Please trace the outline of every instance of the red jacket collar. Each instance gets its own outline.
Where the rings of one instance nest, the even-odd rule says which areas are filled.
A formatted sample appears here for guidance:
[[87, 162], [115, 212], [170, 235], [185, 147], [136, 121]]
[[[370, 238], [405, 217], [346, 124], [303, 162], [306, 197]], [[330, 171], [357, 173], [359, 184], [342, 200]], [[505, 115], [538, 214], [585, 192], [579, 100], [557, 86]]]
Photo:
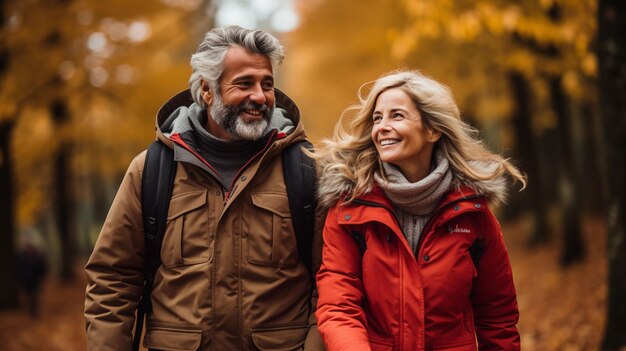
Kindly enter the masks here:
[[[363, 223], [373, 220], [381, 221], [390, 227], [394, 227], [397, 222], [394, 211], [394, 205], [379, 186], [375, 186], [373, 190], [366, 194], [354, 200], [354, 202], [340, 208], [340, 222], [344, 222], [342, 218], [349, 214], [350, 220], [345, 222], [354, 224]], [[467, 186], [460, 186], [448, 192], [444, 197], [434, 212], [434, 216], [432, 226], [436, 227], [461, 214], [471, 211], [483, 211], [488, 208], [486, 198]], [[384, 211], [376, 211], [372, 212], [372, 208], [378, 208]]]
[[[437, 210], [456, 202], [471, 199], [482, 198], [483, 196], [479, 194], [473, 189], [465, 185], [462, 185], [450, 191], [444, 196], [437, 208]], [[381, 187], [376, 184], [372, 191], [356, 199], [368, 202], [375, 202], [388, 208], [393, 209], [393, 204], [389, 198], [385, 194]]]

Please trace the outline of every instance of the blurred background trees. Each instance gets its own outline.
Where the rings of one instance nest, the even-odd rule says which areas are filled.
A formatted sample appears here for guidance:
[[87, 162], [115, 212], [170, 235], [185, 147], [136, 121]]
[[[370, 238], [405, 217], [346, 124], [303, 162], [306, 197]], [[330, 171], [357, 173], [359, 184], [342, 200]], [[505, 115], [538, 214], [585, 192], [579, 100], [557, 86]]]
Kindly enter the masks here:
[[606, 350], [618, 350], [626, 346], [626, 311], [626, 185], [625, 181], [626, 173], [626, 103], [626, 44], [626, 2], [611, 0], [600, 0], [598, 14], [599, 27], [598, 40], [600, 110], [604, 125], [604, 135], [607, 148], [607, 162], [611, 170], [604, 175], [610, 190], [607, 203], [607, 224], [608, 238], [607, 253], [609, 265], [608, 286], [607, 323], [602, 347]]
[[[17, 234], [31, 227], [39, 228], [50, 251], [50, 257], [61, 277], [66, 280], [72, 279], [77, 255], [89, 252], [129, 159], [153, 137], [151, 126], [156, 108], [172, 91], [184, 89], [188, 54], [196, 45], [197, 38], [211, 27], [211, 2], [196, 0], [174, 0], [129, 6], [128, 1], [91, 1], [54, 0], [50, 1], [4, 1], [0, 4], [3, 29], [0, 44], [0, 94], [2, 101], [0, 108], [0, 131], [2, 139], [2, 157], [0, 161], [0, 192], [2, 196], [0, 269], [3, 289], [0, 293], [0, 307], [15, 304], [14, 276], [12, 268]], [[23, 235], [22, 240], [33, 240]]]
[[[300, 107], [307, 132], [314, 142], [329, 136], [340, 114], [347, 106], [356, 102], [360, 85], [396, 68], [416, 68], [451, 87], [465, 119], [480, 130], [484, 140], [495, 150], [511, 156], [529, 176], [528, 189], [520, 193], [513, 191], [509, 204], [500, 210], [499, 217], [521, 229], [520, 249], [532, 258], [548, 250], [564, 277], [596, 265], [590, 249], [605, 238], [603, 223], [608, 226], [609, 283], [587, 298], [607, 302], [606, 350], [625, 344], [622, 331], [626, 329], [626, 259], [624, 231], [624, 140], [625, 22], [623, 1], [611, 0], [384, 0], [163, 0], [147, 2], [112, 0], [0, 0], [0, 241], [0, 308], [17, 305], [13, 255], [24, 241], [38, 241], [47, 252], [53, 274], [71, 281], [77, 268], [89, 254], [129, 161], [152, 141], [155, 112], [168, 97], [187, 87], [189, 57], [206, 31], [216, 24], [235, 24], [268, 30], [279, 36], [286, 50], [286, 60], [277, 75], [277, 86], [288, 93]], [[516, 265], [522, 282], [545, 283], [530, 273], [528, 280]], [[534, 261], [537, 277], [546, 268]], [[535, 299], [520, 294], [520, 305]], [[533, 350], [532, 338], [523, 335], [523, 341]], [[547, 286], [561, 280], [549, 275]], [[568, 336], [553, 335], [554, 340], [568, 340]], [[540, 290], [522, 286], [520, 292]]]
[[[368, 6], [359, 6], [360, 1], [320, 2], [303, 6], [304, 23], [289, 39], [287, 46], [298, 57], [287, 62], [288, 67], [296, 73], [286, 76], [290, 89], [304, 105], [303, 110], [330, 121], [307, 128], [312, 134], [329, 134], [330, 127], [348, 101], [355, 101], [355, 93], [361, 83], [372, 80], [384, 72], [401, 67], [417, 68], [451, 86], [466, 120], [479, 127], [492, 146], [514, 156], [531, 179], [528, 190], [513, 199], [509, 211], [510, 216], [529, 209], [534, 225], [528, 243], [539, 244], [558, 237], [562, 239], [561, 262], [565, 265], [580, 260], [584, 254], [580, 220], [585, 213], [602, 213], [603, 192], [583, 184], [598, 178], [602, 166], [597, 156], [600, 130], [596, 100], [597, 63], [594, 48], [596, 25], [594, 0], [574, 1], [434, 1], [368, 1]], [[310, 89], [310, 85], [326, 87], [322, 89]]]

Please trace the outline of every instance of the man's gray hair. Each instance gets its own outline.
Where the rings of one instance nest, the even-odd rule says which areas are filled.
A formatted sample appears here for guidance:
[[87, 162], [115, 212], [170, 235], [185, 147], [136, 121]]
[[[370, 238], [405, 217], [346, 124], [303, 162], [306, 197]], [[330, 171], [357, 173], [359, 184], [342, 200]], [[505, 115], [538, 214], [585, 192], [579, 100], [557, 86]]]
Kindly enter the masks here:
[[227, 26], [213, 29], [207, 33], [197, 49], [196, 53], [192, 55], [190, 63], [192, 67], [192, 73], [189, 80], [190, 91], [195, 102], [202, 108], [207, 108], [206, 104], [202, 98], [202, 90], [201, 81], [203, 80], [208, 83], [215, 93], [219, 94], [218, 83], [223, 72], [225, 55], [230, 47], [239, 46], [254, 54], [259, 54], [269, 58], [273, 71], [281, 64], [284, 57], [284, 51], [278, 40], [273, 36], [265, 31], [244, 29], [238, 26]]

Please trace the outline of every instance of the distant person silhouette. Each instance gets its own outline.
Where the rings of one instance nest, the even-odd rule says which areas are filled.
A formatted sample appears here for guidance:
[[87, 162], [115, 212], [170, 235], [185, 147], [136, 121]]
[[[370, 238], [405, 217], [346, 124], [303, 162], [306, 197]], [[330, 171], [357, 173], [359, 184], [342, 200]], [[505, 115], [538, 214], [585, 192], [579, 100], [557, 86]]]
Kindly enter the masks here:
[[42, 251], [35, 245], [29, 242], [24, 244], [17, 254], [17, 280], [20, 287], [26, 296], [28, 312], [31, 318], [36, 318], [39, 314], [39, 294], [42, 282], [47, 270], [46, 258]]

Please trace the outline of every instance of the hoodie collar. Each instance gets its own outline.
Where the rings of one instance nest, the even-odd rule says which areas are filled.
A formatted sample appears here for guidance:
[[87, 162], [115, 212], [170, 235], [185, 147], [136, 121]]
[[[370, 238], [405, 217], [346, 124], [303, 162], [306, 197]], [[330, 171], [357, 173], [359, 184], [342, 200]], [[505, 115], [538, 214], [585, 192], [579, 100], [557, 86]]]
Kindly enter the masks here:
[[[194, 103], [190, 90], [187, 89], [176, 94], [163, 104], [159, 110], [156, 117], [156, 130], [157, 138], [172, 148], [172, 143], [165, 134], [171, 129], [171, 120], [167, 119], [178, 109], [191, 107]], [[296, 139], [305, 138], [304, 131], [302, 124], [300, 112], [295, 102], [288, 96], [280, 90], [275, 87], [276, 108], [285, 110], [287, 116], [293, 123], [295, 127], [289, 131], [289, 135]], [[279, 133], [278, 138], [282, 139], [288, 136], [284, 133]]]

